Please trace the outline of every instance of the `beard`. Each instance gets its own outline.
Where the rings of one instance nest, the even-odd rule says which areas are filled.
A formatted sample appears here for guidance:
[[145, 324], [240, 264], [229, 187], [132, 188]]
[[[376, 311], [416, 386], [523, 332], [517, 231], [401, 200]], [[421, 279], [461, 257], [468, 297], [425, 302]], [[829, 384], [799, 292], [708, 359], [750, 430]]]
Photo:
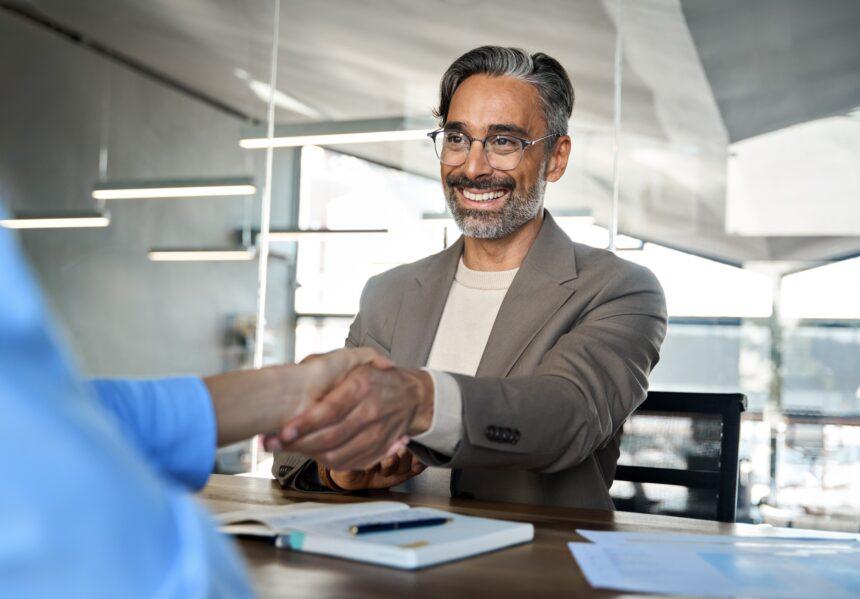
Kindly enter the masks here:
[[[445, 181], [445, 192], [447, 204], [460, 231], [467, 237], [483, 239], [498, 239], [508, 236], [536, 217], [543, 205], [543, 198], [546, 184], [545, 173], [545, 165], [541, 165], [539, 179], [528, 189], [524, 191], [517, 190], [515, 182], [510, 177], [498, 178], [490, 178], [473, 181], [464, 176], [449, 176]], [[459, 203], [455, 191], [457, 187], [475, 189], [505, 189], [510, 191], [509, 197], [499, 210], [485, 210], [466, 208]]]

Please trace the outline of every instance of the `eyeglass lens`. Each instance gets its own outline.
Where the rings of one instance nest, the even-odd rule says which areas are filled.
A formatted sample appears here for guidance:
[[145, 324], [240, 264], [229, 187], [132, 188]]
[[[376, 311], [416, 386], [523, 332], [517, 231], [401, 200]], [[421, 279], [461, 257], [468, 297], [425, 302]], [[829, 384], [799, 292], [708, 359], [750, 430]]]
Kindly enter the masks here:
[[[498, 170], [512, 170], [518, 166], [523, 156], [523, 143], [518, 139], [510, 136], [500, 135], [494, 135], [486, 138], [483, 145], [484, 152], [491, 167]], [[458, 166], [464, 164], [468, 156], [472, 142], [466, 135], [455, 131], [441, 131], [434, 139], [436, 154], [442, 163], [449, 166]]]

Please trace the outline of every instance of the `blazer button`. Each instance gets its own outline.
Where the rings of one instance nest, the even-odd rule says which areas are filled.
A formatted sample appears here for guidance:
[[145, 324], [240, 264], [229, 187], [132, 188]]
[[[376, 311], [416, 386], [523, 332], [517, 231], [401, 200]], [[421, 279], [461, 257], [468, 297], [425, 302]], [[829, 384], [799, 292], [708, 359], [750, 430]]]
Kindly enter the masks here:
[[496, 439], [498, 432], [495, 426], [488, 426], [485, 431], [485, 435], [487, 439], [492, 441], [496, 440]]
[[520, 431], [516, 429], [514, 429], [512, 437], [511, 443], [515, 445], [517, 444], [520, 438]]
[[510, 442], [512, 438], [512, 434], [510, 429], [506, 428], [502, 431], [501, 438], [504, 442]]

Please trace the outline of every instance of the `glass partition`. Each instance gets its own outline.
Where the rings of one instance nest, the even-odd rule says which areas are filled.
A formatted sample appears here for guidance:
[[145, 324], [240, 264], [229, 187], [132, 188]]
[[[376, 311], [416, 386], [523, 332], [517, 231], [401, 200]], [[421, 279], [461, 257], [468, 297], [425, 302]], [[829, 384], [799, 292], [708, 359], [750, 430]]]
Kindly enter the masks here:
[[[670, 318], [668, 334], [651, 381], [652, 390], [743, 392], [750, 402], [742, 427], [739, 519], [805, 527], [856, 530], [860, 519], [857, 455], [860, 420], [860, 305], [857, 301], [860, 225], [856, 203], [847, 199], [856, 192], [856, 150], [860, 134], [855, 110], [860, 98], [844, 96], [839, 107], [812, 100], [795, 51], [777, 51], [759, 29], [794, 19], [797, 29], [784, 28], [789, 45], [801, 35], [812, 14], [734, 11], [709, 3], [684, 3], [678, 12], [646, 2], [616, 2], [611, 7], [623, 48], [618, 220], [619, 232], [647, 241], [641, 250], [618, 254], [652, 269], [665, 288]], [[819, 64], [816, 72], [835, 84], [846, 75]], [[834, 49], [839, 42], [838, 26], [822, 45]], [[741, 39], [725, 34], [731, 30], [745, 32]], [[777, 94], [785, 100], [778, 110], [773, 103]]]

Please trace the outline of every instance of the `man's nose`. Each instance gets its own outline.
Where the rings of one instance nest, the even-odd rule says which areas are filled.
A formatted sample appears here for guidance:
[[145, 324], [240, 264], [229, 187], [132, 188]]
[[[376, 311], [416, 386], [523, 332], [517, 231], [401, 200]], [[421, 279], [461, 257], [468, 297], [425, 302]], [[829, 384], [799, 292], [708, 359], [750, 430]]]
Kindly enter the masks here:
[[492, 174], [494, 169], [490, 166], [485, 153], [483, 143], [479, 140], [472, 143], [464, 165], [464, 173], [470, 180], [476, 180], [479, 176]]

